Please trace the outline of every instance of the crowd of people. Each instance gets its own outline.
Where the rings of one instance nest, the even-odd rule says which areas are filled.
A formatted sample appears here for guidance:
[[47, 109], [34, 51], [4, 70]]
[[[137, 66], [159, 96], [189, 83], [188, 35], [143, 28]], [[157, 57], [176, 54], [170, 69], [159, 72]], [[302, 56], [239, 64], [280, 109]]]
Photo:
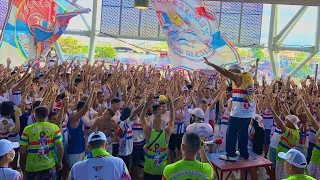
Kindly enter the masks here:
[[[219, 72], [218, 75], [205, 74], [198, 71], [173, 71], [169, 68], [159, 69], [151, 65], [139, 66], [117, 63], [106, 68], [105, 62], [95, 62], [92, 66], [87, 62], [82, 65], [74, 60], [62, 63], [46, 63], [45, 67], [35, 66], [9, 68], [11, 61], [7, 58], [7, 65], [0, 65], [0, 172], [0, 178], [5, 180], [18, 179], [33, 180], [37, 179], [50, 180], [83, 180], [100, 179], [125, 180], [130, 179], [139, 180], [139, 169], [144, 168], [143, 180], [158, 180], [215, 179], [213, 167], [207, 155], [213, 152], [221, 153], [220, 158], [226, 161], [250, 160], [250, 156], [259, 155], [273, 162], [276, 179], [320, 179], [320, 133], [319, 129], [320, 111], [320, 84], [309, 78], [296, 85], [290, 78], [269, 82], [262, 77], [262, 84], [258, 83], [257, 69], [258, 61], [254, 72], [242, 72], [240, 65], [231, 65], [228, 70], [209, 62], [204, 57], [204, 62]], [[259, 179], [257, 167], [241, 171], [241, 179], [245, 179], [247, 171], [253, 180]]]

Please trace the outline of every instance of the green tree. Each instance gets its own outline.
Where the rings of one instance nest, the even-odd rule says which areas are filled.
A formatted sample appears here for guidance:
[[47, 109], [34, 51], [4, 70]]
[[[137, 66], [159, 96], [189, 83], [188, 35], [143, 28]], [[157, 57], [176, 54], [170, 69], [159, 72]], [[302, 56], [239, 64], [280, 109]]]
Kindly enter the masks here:
[[240, 56], [241, 57], [248, 57], [248, 55], [249, 55], [247, 50], [241, 49], [237, 49]]
[[160, 42], [153, 44], [151, 48], [154, 50], [167, 50], [168, 49], [168, 45], [167, 42]]
[[302, 62], [307, 56], [307, 54], [305, 53], [299, 53], [295, 58], [296, 62]]
[[255, 51], [254, 52], [252, 58], [257, 59], [264, 60], [265, 56], [265, 53], [260, 49]]
[[95, 53], [95, 57], [98, 58], [115, 58], [116, 56], [116, 51], [112, 46], [111, 44], [102, 44], [104, 45], [100, 45], [96, 47]]
[[67, 54], [78, 54], [83, 53], [82, 51], [84, 46], [80, 45], [78, 40], [71, 37], [70, 36], [66, 37], [63, 36], [59, 38], [58, 41], [60, 44], [62, 51]]

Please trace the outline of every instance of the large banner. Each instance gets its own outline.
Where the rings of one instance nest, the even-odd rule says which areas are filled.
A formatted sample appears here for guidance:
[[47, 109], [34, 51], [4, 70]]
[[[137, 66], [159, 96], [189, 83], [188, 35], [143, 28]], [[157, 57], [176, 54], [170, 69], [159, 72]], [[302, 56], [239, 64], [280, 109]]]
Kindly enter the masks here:
[[206, 8], [201, 0], [152, 0], [152, 4], [158, 16], [159, 22], [162, 28], [163, 32], [166, 36], [170, 51], [169, 55], [170, 55], [172, 65], [174, 69], [185, 69], [189, 70], [204, 69], [208, 67], [203, 62], [203, 57], [205, 57], [214, 64], [221, 65], [235, 64], [240, 63], [240, 58], [236, 50], [228, 40], [220, 32], [218, 20], [214, 12]]
[[47, 54], [53, 44], [64, 32], [71, 18], [82, 13], [90, 12], [90, 10], [81, 7], [67, 0], [9, 0], [9, 4], [8, 9], [0, 38], [0, 63], [5, 64], [8, 57], [11, 59], [13, 66], [20, 65], [30, 59], [33, 63], [37, 62]]

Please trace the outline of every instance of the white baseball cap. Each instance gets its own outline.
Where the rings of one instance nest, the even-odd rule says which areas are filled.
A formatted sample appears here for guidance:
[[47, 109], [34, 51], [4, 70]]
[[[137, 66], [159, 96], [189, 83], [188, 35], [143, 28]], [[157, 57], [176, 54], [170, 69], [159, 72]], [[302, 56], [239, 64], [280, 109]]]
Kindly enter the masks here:
[[307, 162], [305, 156], [299, 151], [295, 149], [290, 149], [287, 153], [281, 152], [278, 153], [278, 156], [283, 159], [287, 161], [289, 163], [298, 168], [304, 169], [307, 165]]
[[264, 128], [264, 125], [262, 121], [263, 119], [261, 115], [257, 114], [256, 114], [252, 116], [252, 119], [256, 121], [261, 128]]
[[287, 115], [289, 116], [284, 117], [291, 122], [297, 130], [298, 128], [299, 130], [298, 124], [300, 121], [298, 117], [294, 115]]
[[107, 142], [107, 141], [106, 137], [104, 133], [100, 131], [96, 131], [96, 132], [91, 133], [88, 138], [88, 143], [99, 140], [103, 140]]
[[3, 156], [11, 151], [12, 149], [17, 148], [19, 147], [19, 143], [17, 142], [12, 142], [5, 139], [1, 139], [0, 142], [0, 156]]
[[188, 109], [188, 112], [193, 115], [197, 116], [199, 118], [204, 118], [204, 111], [200, 108], [194, 108], [196, 109], [191, 110], [193, 109]]
[[241, 71], [242, 70], [241, 66], [240, 66], [237, 64], [232, 64], [229, 68], [229, 70], [237, 70]]

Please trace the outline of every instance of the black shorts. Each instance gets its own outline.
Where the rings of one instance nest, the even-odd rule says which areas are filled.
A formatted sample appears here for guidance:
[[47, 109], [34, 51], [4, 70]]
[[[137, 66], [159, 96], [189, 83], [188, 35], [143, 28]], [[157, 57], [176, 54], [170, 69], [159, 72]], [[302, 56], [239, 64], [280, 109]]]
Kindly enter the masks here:
[[119, 148], [119, 144], [112, 144], [112, 156], [117, 157], [118, 155]]
[[120, 156], [119, 154], [119, 158], [121, 158], [124, 162], [126, 165], [128, 170], [130, 171], [132, 163], [132, 154], [125, 156]]
[[152, 175], [145, 172], [144, 173], [144, 180], [162, 180], [162, 175]]
[[143, 160], [144, 152], [144, 145], [142, 144], [143, 145], [133, 146], [132, 161], [133, 163], [137, 163], [141, 160]]
[[173, 151], [176, 149], [176, 148], [180, 150], [182, 142], [182, 139], [184, 134], [173, 134], [170, 136], [169, 145], [169, 149]]

